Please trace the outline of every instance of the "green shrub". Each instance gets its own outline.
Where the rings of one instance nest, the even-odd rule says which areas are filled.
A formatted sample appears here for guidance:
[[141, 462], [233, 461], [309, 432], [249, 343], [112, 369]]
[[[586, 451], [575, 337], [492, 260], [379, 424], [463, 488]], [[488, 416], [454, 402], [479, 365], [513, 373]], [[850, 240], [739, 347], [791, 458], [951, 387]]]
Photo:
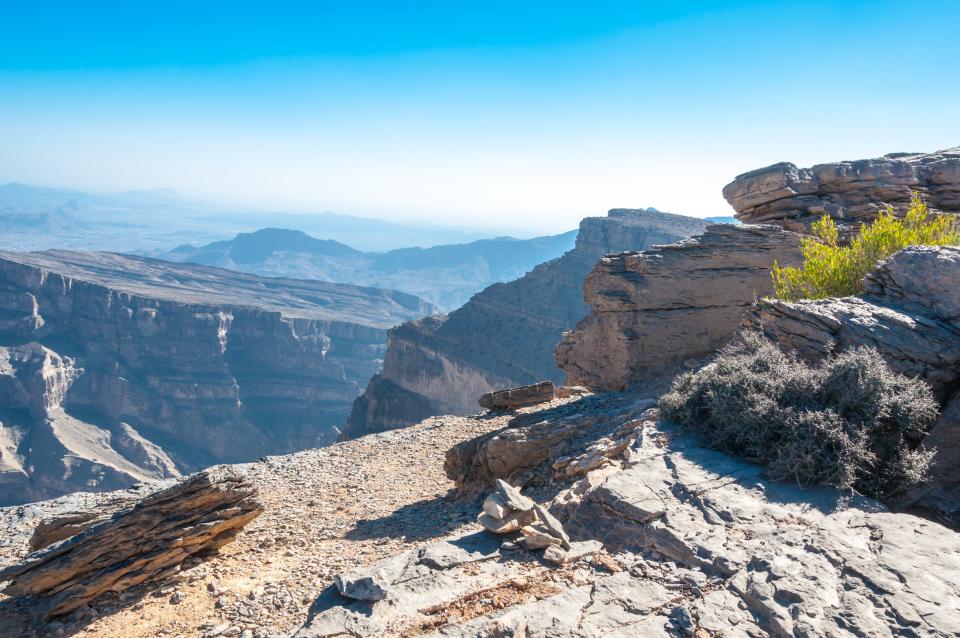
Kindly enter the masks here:
[[836, 223], [827, 214], [812, 226], [813, 236], [803, 238], [801, 246], [804, 261], [801, 267], [783, 267], [775, 262], [772, 271], [775, 296], [783, 300], [815, 299], [855, 295], [862, 292], [862, 278], [880, 262], [909, 245], [960, 245], [960, 227], [954, 215], [931, 215], [920, 197], [915, 193], [906, 216], [901, 219], [895, 217], [892, 208], [882, 211], [871, 224], [862, 224], [858, 233], [849, 244], [842, 243]]
[[701, 370], [679, 376], [659, 403], [664, 418], [695, 430], [709, 447], [737, 454], [768, 466], [773, 477], [805, 485], [822, 484], [854, 489], [876, 498], [889, 497], [925, 480], [932, 455], [917, 446], [937, 417], [937, 404], [927, 384], [892, 372], [876, 350], [862, 347], [831, 357], [815, 368], [804, 363], [755, 333], [742, 333]]

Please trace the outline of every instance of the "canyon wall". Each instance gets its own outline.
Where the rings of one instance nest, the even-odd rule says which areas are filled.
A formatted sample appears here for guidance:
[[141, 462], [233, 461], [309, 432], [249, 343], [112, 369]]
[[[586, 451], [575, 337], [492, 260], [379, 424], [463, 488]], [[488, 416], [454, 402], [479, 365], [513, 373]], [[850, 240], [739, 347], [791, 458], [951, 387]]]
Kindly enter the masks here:
[[219, 462], [234, 462], [316, 446], [334, 440], [364, 382], [378, 370], [385, 350], [387, 327], [430, 312], [431, 307], [412, 295], [372, 288], [265, 278], [206, 267], [182, 265], [105, 253], [56, 252], [0, 254], [0, 503], [24, 502], [79, 489], [116, 489], [141, 480], [174, 476]]
[[585, 218], [581, 223], [574, 249], [557, 259], [541, 264], [517, 281], [492, 285], [473, 297], [466, 305], [448, 315], [413, 321], [390, 331], [383, 373], [372, 380], [363, 396], [356, 401], [343, 437], [347, 438], [410, 424], [433, 414], [467, 414], [477, 411], [477, 398], [483, 393], [542, 380], [560, 381], [563, 375], [554, 362], [553, 352], [563, 332], [577, 323], [589, 310], [582, 299], [581, 283], [592, 266], [605, 254], [629, 250], [644, 250], [655, 245], [670, 243], [705, 230], [708, 224], [702, 220], [652, 210], [613, 209], [607, 217]]
[[584, 281], [584, 296], [593, 311], [571, 331], [565, 334], [556, 352], [556, 362], [566, 374], [566, 383], [603, 391], [618, 391], [651, 384], [651, 390], [669, 378], [687, 361], [708, 356], [733, 333], [756, 298], [771, 292], [770, 265], [775, 261], [792, 264], [799, 262], [799, 235], [771, 225], [714, 225], [697, 237], [642, 252], [629, 252], [603, 257]]

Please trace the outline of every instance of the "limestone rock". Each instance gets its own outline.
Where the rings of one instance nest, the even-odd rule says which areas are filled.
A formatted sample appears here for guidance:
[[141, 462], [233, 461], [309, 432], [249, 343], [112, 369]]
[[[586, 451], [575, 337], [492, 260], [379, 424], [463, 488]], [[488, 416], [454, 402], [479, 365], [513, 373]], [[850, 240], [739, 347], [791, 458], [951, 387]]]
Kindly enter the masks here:
[[697, 237], [640, 253], [630, 252], [604, 257], [587, 276], [583, 292], [592, 312], [572, 331], [565, 334], [555, 354], [558, 365], [564, 370], [568, 384], [580, 384], [599, 391], [621, 390], [669, 379], [687, 360], [706, 357], [733, 335], [756, 298], [771, 292], [770, 270], [774, 260], [786, 265], [800, 262], [799, 236], [775, 226], [714, 225]]
[[21, 562], [0, 571], [0, 581], [8, 581], [3, 594], [31, 599], [30, 608], [41, 621], [70, 612], [109, 591], [118, 592], [141, 583], [161, 580], [188, 557], [217, 549], [232, 540], [244, 526], [259, 515], [262, 508], [256, 497], [256, 490], [235, 471], [227, 467], [215, 467], [191, 476], [172, 486], [152, 494], [78, 534], [31, 555]]
[[0, 504], [22, 503], [75, 491], [122, 489], [138, 481], [169, 478], [219, 462], [235, 462], [311, 447], [334, 439], [362, 385], [378, 370], [386, 345], [386, 328], [429, 312], [432, 308], [411, 294], [319, 282], [263, 278], [221, 269], [170, 263], [109, 253], [51, 251], [39, 253], [0, 252], [0, 344], [0, 362], [0, 403], [13, 408], [0, 414]]
[[407, 323], [390, 331], [382, 374], [371, 381], [365, 393], [355, 403], [342, 439], [409, 425], [431, 415], [444, 414], [464, 415], [476, 411], [476, 397], [500, 389], [535, 383], [542, 380], [561, 381], [562, 374], [555, 364], [553, 352], [564, 331], [572, 328], [588, 311], [581, 294], [582, 280], [599, 258], [608, 253], [630, 250], [644, 250], [658, 244], [670, 243], [702, 231], [708, 224], [702, 220], [648, 210], [615, 209], [605, 217], [583, 219], [575, 248], [557, 259], [544, 263], [515, 281], [491, 285], [454, 312]]
[[528, 511], [535, 508], [535, 502], [531, 499], [521, 494], [520, 490], [503, 480], [499, 479], [496, 482], [497, 489], [500, 496], [509, 508], [518, 511]]
[[[663, 423], [655, 425], [660, 436], [646, 437], [632, 466], [610, 477], [585, 497], [566, 525], [573, 537], [597, 537], [611, 551], [651, 551], [680, 566], [704, 572], [739, 599], [772, 635], [898, 635], [909, 631], [917, 635], [948, 636], [960, 631], [960, 596], [957, 587], [960, 576], [960, 535], [947, 528], [907, 514], [892, 514], [876, 501], [858, 497], [844, 505], [841, 493], [827, 488], [803, 488], [767, 480], [762, 468], [698, 446], [695, 440]], [[951, 592], [939, 597], [932, 592]]]
[[486, 513], [481, 513], [478, 517], [477, 521], [486, 529], [491, 532], [497, 534], [508, 534], [517, 531], [536, 520], [536, 516], [529, 510], [527, 511], [513, 511], [501, 517], [495, 517]]
[[483, 394], [478, 401], [480, 407], [494, 411], [507, 411], [551, 401], [556, 397], [556, 387], [552, 381], [543, 381], [539, 383]]
[[563, 528], [562, 523], [553, 516], [548, 509], [541, 504], [535, 504], [534, 507], [537, 517], [550, 535], [557, 539], [559, 544], [565, 549], [569, 550], [571, 546], [569, 537]]
[[[699, 446], [695, 439], [667, 423], [646, 419], [631, 447], [630, 459], [617, 469], [594, 471], [564, 491], [581, 490], [562, 523], [573, 540], [566, 552], [540, 522], [523, 529], [531, 547], [546, 547], [542, 554], [500, 548], [496, 536], [467, 532], [381, 562], [373, 567], [391, 574], [389, 601], [350, 601], [324, 593], [295, 638], [331, 638], [348, 635], [459, 637], [508, 636], [584, 638], [644, 636], [719, 635], [741, 638], [761, 636], [954, 636], [960, 629], [960, 534], [940, 525], [908, 514], [891, 514], [878, 502], [826, 488], [805, 488], [769, 480], [762, 467]], [[592, 404], [576, 406], [594, 416], [606, 414], [608, 431], [633, 418], [623, 404], [595, 397]], [[526, 419], [514, 427], [530, 431], [573, 415], [547, 409], [540, 420]], [[428, 565], [425, 555], [450, 555], [450, 559]]]
[[561, 480], [584, 474], [589, 464], [580, 464], [581, 459], [598, 457], [611, 461], [622, 458], [637, 435], [641, 422], [636, 419], [655, 404], [654, 399], [638, 399], [624, 395], [596, 395], [553, 409], [515, 417], [508, 426], [454, 446], [446, 453], [445, 470], [461, 491], [473, 491], [484, 489], [498, 479], [511, 480], [534, 473], [533, 482], [550, 482], [557, 478]]
[[380, 570], [361, 569], [354, 572], [335, 575], [334, 582], [340, 594], [349, 598], [366, 601], [376, 601], [386, 599], [388, 594], [388, 585], [385, 574]]
[[920, 192], [932, 210], [953, 213], [960, 211], [960, 147], [933, 153], [893, 153], [880, 158], [823, 164], [801, 169], [793, 164], [784, 162], [740, 175], [723, 189], [723, 195], [737, 212], [736, 217], [746, 223], [775, 223], [799, 232], [806, 232], [812, 222], [827, 214], [842, 224], [854, 225], [873, 218], [879, 210], [891, 205], [900, 215], [908, 209], [912, 191]]
[[595, 554], [601, 551], [603, 547], [599, 541], [591, 540], [584, 541], [572, 542], [568, 549], [564, 549], [559, 545], [553, 545], [547, 548], [543, 555], [544, 560], [559, 565], [564, 565]]

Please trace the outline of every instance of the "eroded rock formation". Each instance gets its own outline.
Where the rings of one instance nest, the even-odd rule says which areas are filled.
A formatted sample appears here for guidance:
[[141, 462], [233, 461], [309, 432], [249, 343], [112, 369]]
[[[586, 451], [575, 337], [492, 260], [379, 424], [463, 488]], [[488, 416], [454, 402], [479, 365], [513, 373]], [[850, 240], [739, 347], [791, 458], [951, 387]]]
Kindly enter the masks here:
[[630, 252], [604, 257], [586, 277], [583, 294], [592, 311], [573, 331], [566, 333], [556, 351], [557, 364], [565, 371], [567, 383], [602, 391], [621, 390], [665, 380], [688, 360], [706, 357], [733, 334], [756, 298], [771, 293], [770, 268], [775, 260], [784, 265], [800, 262], [799, 235], [771, 225], [714, 225], [695, 238], [641, 252]]
[[260, 277], [207, 267], [182, 265], [105, 253], [54, 252], [44, 253], [0, 253], [0, 503], [27, 502], [79, 489], [114, 490], [142, 480], [175, 476], [218, 462], [234, 462], [318, 445], [334, 439], [362, 385], [377, 369], [384, 353], [387, 327], [430, 311], [430, 307], [412, 295], [376, 289]]
[[562, 374], [554, 362], [553, 352], [564, 330], [573, 327], [587, 312], [580, 289], [584, 276], [602, 255], [627, 250], [643, 250], [658, 244], [670, 243], [699, 232], [708, 225], [702, 220], [648, 210], [614, 209], [605, 218], [587, 218], [582, 221], [575, 248], [558, 259], [540, 265], [517, 281], [489, 286], [452, 314], [410, 322], [391, 331], [382, 374], [373, 379], [362, 397], [355, 404], [344, 435], [350, 437], [407, 425], [434, 414], [467, 414], [476, 411], [476, 400], [481, 394], [547, 379], [560, 383]]
[[907, 211], [913, 192], [919, 192], [932, 210], [953, 213], [960, 211], [960, 146], [935, 153], [893, 153], [880, 158], [822, 164], [802, 169], [791, 163], [783, 162], [740, 175], [723, 189], [723, 195], [737, 212], [736, 217], [746, 223], [776, 223], [793, 230], [805, 232], [811, 223], [827, 213], [841, 224], [853, 224], [873, 218], [878, 210], [890, 206], [900, 213]]
[[221, 467], [206, 470], [138, 501], [133, 505], [65, 540], [28, 556], [24, 561], [0, 571], [0, 582], [8, 582], [2, 593], [28, 602], [31, 614], [40, 621], [68, 613], [108, 592], [120, 592], [143, 583], [158, 582], [167, 577], [188, 557], [215, 550], [230, 542], [244, 526], [259, 515], [262, 509], [253, 486], [238, 473], [229, 468]]

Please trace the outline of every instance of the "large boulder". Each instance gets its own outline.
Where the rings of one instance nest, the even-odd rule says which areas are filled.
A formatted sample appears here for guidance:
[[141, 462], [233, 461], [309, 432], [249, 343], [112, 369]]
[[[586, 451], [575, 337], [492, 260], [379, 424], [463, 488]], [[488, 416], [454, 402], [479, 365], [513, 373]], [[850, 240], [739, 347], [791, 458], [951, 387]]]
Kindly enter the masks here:
[[782, 264], [798, 264], [800, 236], [775, 226], [714, 225], [695, 238], [641, 252], [629, 252], [603, 257], [586, 278], [583, 294], [592, 311], [573, 331], [566, 333], [556, 351], [556, 361], [566, 374], [567, 383], [602, 391], [617, 391], [670, 377], [686, 360], [706, 357], [733, 335], [756, 298], [771, 292], [770, 269], [775, 260]]
[[804, 233], [812, 222], [827, 214], [842, 224], [853, 224], [873, 218], [878, 210], [891, 206], [900, 215], [909, 208], [912, 192], [919, 192], [933, 210], [955, 213], [960, 210], [960, 146], [935, 153], [892, 153], [880, 158], [822, 164], [805, 169], [786, 161], [740, 175], [723, 189], [723, 196], [737, 212], [736, 217], [746, 223], [775, 223]]

